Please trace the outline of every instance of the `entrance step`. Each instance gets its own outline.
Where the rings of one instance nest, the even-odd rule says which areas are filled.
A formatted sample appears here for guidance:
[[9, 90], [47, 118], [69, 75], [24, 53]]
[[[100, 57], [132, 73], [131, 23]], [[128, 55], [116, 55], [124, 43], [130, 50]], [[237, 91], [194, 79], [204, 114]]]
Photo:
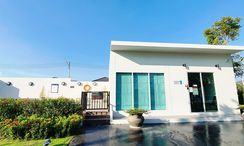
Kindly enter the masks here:
[[109, 112], [105, 111], [106, 112], [100, 111], [101, 112], [97, 111], [93, 112], [95, 111], [91, 111], [83, 113], [84, 116], [101, 116], [99, 115], [105, 116], [109, 116], [110, 115]]
[[85, 111], [83, 112], [84, 120], [84, 126], [92, 126], [105, 125], [109, 125], [110, 123], [110, 113], [107, 111]]

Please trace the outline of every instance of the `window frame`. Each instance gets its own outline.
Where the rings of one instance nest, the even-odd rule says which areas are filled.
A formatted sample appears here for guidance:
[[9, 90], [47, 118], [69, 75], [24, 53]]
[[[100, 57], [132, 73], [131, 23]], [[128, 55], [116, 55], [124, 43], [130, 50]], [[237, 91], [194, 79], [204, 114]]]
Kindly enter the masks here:
[[[164, 81], [164, 84], [166, 84], [165, 72], [144, 72], [138, 71], [132, 72], [124, 71], [126, 72], [120, 71], [122, 72], [115, 72], [115, 79], [117, 78], [117, 74], [125, 73], [129, 73], [131, 74], [132, 86], [132, 107], [130, 108], [134, 108], [134, 74], [137, 73], [141, 73], [149, 75], [147, 76], [148, 78], [148, 92], [149, 96], [148, 94], [149, 100], [149, 109], [147, 110], [152, 110], [152, 109], [151, 100], [151, 94], [150, 79], [150, 74], [156, 73], [157, 74], [163, 74], [164, 78], [163, 77]], [[165, 109], [161, 110], [153, 110], [154, 111], [166, 111], [167, 109], [167, 98], [166, 94], [167, 96], [166, 92], [168, 92], [164, 89], [167, 89], [165, 87], [167, 86], [164, 86], [163, 90], [164, 90], [165, 98]], [[117, 80], [115, 80], [115, 92], [116, 94], [117, 90], [116, 84]], [[115, 98], [115, 104], [117, 99], [118, 98]], [[120, 111], [124, 111], [122, 110], [117, 110]]]
[[[195, 113], [218, 113], [219, 111], [219, 103], [216, 87], [216, 82], [215, 73], [213, 72], [207, 72], [201, 71], [203, 72], [199, 71], [201, 72], [193, 71], [188, 71], [187, 74], [187, 81], [189, 86], [189, 80], [188, 73], [199, 73], [200, 75], [201, 90], [203, 102], [203, 105], [204, 111], [200, 112], [192, 112], [190, 108], [190, 112], [194, 114]], [[206, 111], [205, 98], [205, 94], [203, 90], [204, 90], [202, 78], [202, 73], [211, 73], [213, 75], [213, 79], [215, 91], [217, 103], [217, 110], [215, 111]], [[190, 100], [190, 95], [188, 92], [188, 94]]]
[[[59, 84], [51, 84], [51, 93], [59, 93]], [[54, 86], [56, 86], [57, 87], [55, 91], [53, 90], [55, 89]]]

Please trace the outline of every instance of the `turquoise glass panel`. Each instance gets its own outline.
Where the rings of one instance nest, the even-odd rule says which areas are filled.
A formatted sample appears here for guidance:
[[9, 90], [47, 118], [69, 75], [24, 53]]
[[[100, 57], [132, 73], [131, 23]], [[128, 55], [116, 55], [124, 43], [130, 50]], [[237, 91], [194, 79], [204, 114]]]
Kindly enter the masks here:
[[165, 91], [164, 74], [160, 73], [150, 73], [150, 88], [151, 104], [151, 109], [154, 110], [165, 110], [166, 108], [166, 104]]
[[132, 74], [130, 73], [117, 73], [116, 76], [116, 110], [124, 110], [131, 109], [132, 107]]
[[146, 73], [135, 73], [133, 74], [134, 86], [134, 108], [138, 108], [148, 110], [149, 108], [149, 93], [148, 89], [149, 91], [148, 82], [148, 74]]

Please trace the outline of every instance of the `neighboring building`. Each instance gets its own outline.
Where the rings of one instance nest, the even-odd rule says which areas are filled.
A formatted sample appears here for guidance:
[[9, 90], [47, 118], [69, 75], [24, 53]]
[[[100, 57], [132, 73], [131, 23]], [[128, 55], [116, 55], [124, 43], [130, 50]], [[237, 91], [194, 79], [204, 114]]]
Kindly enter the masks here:
[[238, 84], [243, 84], [244, 86], [244, 80], [240, 80], [235, 82]]
[[109, 78], [107, 77], [104, 77], [100, 78], [93, 80], [93, 82], [108, 82], [109, 80]]
[[[56, 98], [61, 96], [69, 98], [81, 99], [82, 92], [96, 92], [109, 91], [109, 83], [105, 81], [98, 82], [94, 81], [76, 81], [72, 80], [69, 78], [55, 78], [57, 77], [51, 78], [22, 78], [4, 77], [0, 77], [0, 98], [5, 98], [9, 97], [16, 98], [36, 98], [45, 97]], [[88, 89], [84, 89], [87, 88], [88, 86]]]
[[150, 123], [175, 122], [202, 121], [231, 120], [240, 120], [240, 111], [236, 110], [238, 103], [238, 99], [232, 63], [230, 55], [244, 50], [244, 46], [229, 46], [209, 45], [158, 43], [111, 41], [109, 74], [110, 86], [110, 106], [112, 123], [127, 123], [125, 110], [133, 108], [140, 108], [149, 110], [149, 114], [145, 114], [145, 122]]

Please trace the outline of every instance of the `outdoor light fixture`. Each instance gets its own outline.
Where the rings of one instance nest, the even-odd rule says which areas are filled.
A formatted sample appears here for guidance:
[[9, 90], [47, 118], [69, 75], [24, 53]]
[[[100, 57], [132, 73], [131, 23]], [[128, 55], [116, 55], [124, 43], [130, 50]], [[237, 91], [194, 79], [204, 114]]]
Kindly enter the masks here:
[[61, 85], [65, 86], [66, 84], [66, 82], [62, 82]]
[[7, 82], [6, 84], [7, 86], [11, 86], [13, 84], [11, 82]]
[[27, 83], [30, 85], [28, 86], [33, 86], [35, 84], [32, 82]]
[[215, 67], [219, 69], [221, 69], [219, 64], [215, 64]]
[[80, 86], [83, 84], [81, 82], [77, 82], [77, 85]]
[[187, 64], [182, 64], [183, 67], [187, 68], [188, 67]]
[[96, 86], [98, 84], [95, 82], [93, 82], [93, 85]]

